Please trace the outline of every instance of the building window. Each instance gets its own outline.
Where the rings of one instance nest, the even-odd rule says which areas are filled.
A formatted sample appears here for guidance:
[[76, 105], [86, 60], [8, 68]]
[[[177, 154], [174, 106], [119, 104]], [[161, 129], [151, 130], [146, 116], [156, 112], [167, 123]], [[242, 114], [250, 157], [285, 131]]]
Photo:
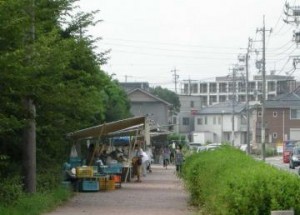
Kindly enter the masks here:
[[184, 89], [183, 90], [184, 94], [188, 94], [189, 85], [188, 84], [184, 84]]
[[208, 120], [206, 116], [205, 116], [204, 120], [205, 120], [204, 124], [207, 125], [208, 124]]
[[290, 115], [291, 119], [300, 119], [300, 109], [291, 109], [290, 111]]
[[220, 115], [218, 118], [218, 124], [220, 125], [222, 122], [222, 117]]
[[207, 93], [207, 84], [205, 83], [201, 83], [200, 86], [200, 93]]
[[193, 108], [194, 106], [194, 101], [190, 101], [190, 107]]
[[217, 91], [217, 84], [215, 83], [210, 83], [209, 88], [209, 92], [212, 93], [216, 93]]
[[220, 97], [219, 95], [219, 102], [225, 102], [226, 100], [226, 96], [225, 95], [221, 95]]
[[278, 137], [277, 132], [273, 132], [272, 135], [273, 139], [276, 139]]
[[216, 122], [216, 116], [214, 116], [213, 119], [213, 123], [215, 126]]
[[262, 112], [260, 111], [258, 111], [258, 117], [262, 117]]
[[197, 123], [198, 125], [202, 125], [203, 123], [203, 119], [201, 118], [197, 118]]
[[277, 117], [278, 115], [276, 111], [273, 112], [273, 117]]
[[198, 92], [198, 84], [192, 84], [191, 86], [192, 90], [191, 90], [193, 94], [199, 93]]
[[189, 118], [187, 117], [183, 117], [183, 125], [189, 125], [190, 121], [189, 123]]

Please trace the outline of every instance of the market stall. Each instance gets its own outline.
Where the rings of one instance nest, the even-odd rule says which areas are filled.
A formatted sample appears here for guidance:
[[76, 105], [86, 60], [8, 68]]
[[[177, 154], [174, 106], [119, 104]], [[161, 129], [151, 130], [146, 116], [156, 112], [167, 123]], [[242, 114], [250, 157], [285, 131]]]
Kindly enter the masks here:
[[[150, 139], [147, 125], [145, 117], [135, 117], [103, 124], [68, 133], [67, 136], [73, 142], [72, 153], [71, 151], [69, 162], [65, 169], [70, 179], [75, 185], [76, 190], [83, 191], [89, 191], [108, 190], [121, 187], [122, 181], [126, 182], [130, 180], [131, 174], [131, 153], [135, 143], [139, 139], [145, 140]], [[116, 145], [115, 138], [126, 139], [125, 143]]]

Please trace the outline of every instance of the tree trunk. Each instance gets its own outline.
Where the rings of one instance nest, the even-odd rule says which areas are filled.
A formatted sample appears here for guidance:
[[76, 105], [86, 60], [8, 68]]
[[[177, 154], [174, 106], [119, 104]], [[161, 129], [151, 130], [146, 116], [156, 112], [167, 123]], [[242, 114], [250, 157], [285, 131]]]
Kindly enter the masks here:
[[36, 191], [36, 125], [35, 118], [36, 114], [35, 105], [33, 102], [33, 100], [29, 98], [24, 98], [23, 103], [26, 115], [26, 124], [24, 128], [23, 135], [23, 161], [24, 183], [24, 190], [29, 193], [35, 193]]

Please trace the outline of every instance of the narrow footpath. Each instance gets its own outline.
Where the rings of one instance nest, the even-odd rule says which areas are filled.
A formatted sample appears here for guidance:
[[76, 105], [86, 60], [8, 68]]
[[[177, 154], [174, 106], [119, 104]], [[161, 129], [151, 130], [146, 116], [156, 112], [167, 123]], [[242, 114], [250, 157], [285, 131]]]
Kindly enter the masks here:
[[64, 205], [51, 212], [44, 215], [94, 215], [98, 214], [113, 215], [190, 215], [194, 214], [192, 209], [188, 204], [189, 197], [183, 186], [182, 181], [175, 175], [175, 166], [168, 166], [168, 169], [164, 169], [161, 165], [152, 165], [152, 173], [150, 173], [145, 177], [142, 178], [142, 182], [138, 183], [131, 179], [131, 182], [123, 183], [121, 188], [115, 190], [107, 191], [91, 192], [79, 193]]

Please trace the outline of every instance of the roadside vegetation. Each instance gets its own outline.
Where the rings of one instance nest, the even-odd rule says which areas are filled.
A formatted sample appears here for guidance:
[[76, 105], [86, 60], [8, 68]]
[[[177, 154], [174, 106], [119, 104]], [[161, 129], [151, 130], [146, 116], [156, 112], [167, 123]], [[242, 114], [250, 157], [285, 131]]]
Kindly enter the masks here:
[[6, 0], [0, 2], [0, 69], [1, 73], [0, 84], [0, 215], [36, 214], [65, 200], [72, 194], [68, 189], [61, 190], [60, 184], [62, 180], [62, 164], [69, 159], [72, 142], [66, 138], [66, 133], [103, 123], [130, 117], [129, 102], [126, 94], [115, 80], [101, 68], [109, 56], [109, 51], [96, 53], [95, 39], [86, 34], [87, 29], [97, 24], [99, 20], [94, 20], [94, 14], [98, 12], [83, 13], [76, 9], [75, 0]]
[[216, 214], [231, 215], [239, 214], [248, 215], [269, 215], [272, 210], [287, 210], [294, 209], [295, 214], [300, 214], [300, 180], [298, 176], [278, 169], [267, 164], [261, 161], [256, 160], [237, 149], [227, 146], [223, 146], [217, 150], [194, 153], [187, 156], [183, 168], [182, 176], [191, 195], [191, 203], [199, 208], [201, 214], [208, 214], [212, 215]]
[[63, 187], [58, 187], [58, 188], [50, 190], [43, 192], [38, 192], [34, 194], [26, 194], [20, 191], [17, 201], [11, 202], [8, 204], [0, 204], [0, 214], [3, 215], [25, 215], [23, 214], [37, 215], [41, 214], [56, 208], [56, 207], [64, 202], [70, 198], [74, 194], [70, 190]]

